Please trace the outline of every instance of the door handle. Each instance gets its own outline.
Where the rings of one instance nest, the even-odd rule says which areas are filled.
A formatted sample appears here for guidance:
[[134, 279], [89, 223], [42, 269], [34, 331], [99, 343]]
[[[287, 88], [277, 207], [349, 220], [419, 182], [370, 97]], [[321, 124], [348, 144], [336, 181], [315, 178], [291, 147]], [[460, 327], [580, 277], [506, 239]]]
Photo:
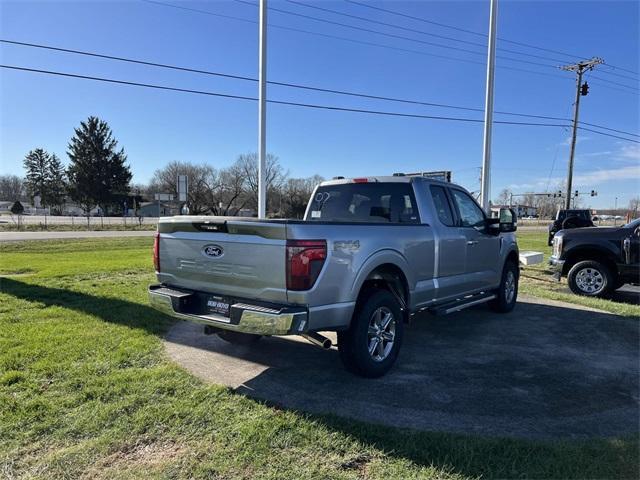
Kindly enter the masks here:
[[478, 241], [476, 240], [469, 240], [471, 241], [467, 241], [467, 245], [474, 245], [478, 243]]

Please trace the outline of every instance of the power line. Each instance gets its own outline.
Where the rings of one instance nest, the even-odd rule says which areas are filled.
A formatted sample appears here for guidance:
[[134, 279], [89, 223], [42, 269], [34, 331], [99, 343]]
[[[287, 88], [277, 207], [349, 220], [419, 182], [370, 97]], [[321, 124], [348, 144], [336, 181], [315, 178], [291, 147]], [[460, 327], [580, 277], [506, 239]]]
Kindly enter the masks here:
[[[109, 78], [83, 75], [39, 69], [0, 64], [0, 68], [72, 78], [81, 79], [148, 88], [168, 91], [172, 91], [248, 101], [257, 101], [257, 97], [251, 97], [175, 87], [113, 79]], [[483, 119], [477, 119], [461, 117], [449, 117], [374, 110], [295, 102], [275, 100], [267, 100], [269, 103], [290, 106], [326, 110], [396, 117], [450, 121], [470, 123], [483, 123]], [[556, 127], [567, 128], [567, 124], [558, 124], [531, 122], [493, 121], [497, 124], [525, 126]], [[578, 127], [593, 133], [629, 141], [635, 143], [640, 143], [639, 141]]]
[[585, 131], [602, 135], [618, 139], [630, 141], [634, 143], [640, 143], [640, 141], [630, 139], [619, 136], [606, 133], [583, 127], [579, 126], [578, 124], [578, 129]]
[[[415, 43], [426, 45], [482, 56], [486, 56], [486, 53], [427, 41], [367, 28], [330, 20], [313, 16], [290, 11], [275, 7], [270, 6], [268, 9], [275, 12], [293, 16], [350, 29], [397, 39], [408, 41]], [[507, 57], [500, 54], [495, 57], [505, 60], [545, 67], [550, 68], [556, 68], [556, 66], [548, 64], [515, 58]], [[257, 4], [244, 0], [234, 0], [235, 2], [248, 5], [256, 8]]]
[[[290, 3], [299, 6], [359, 20], [402, 30], [452, 41], [475, 46], [480, 47], [486, 50], [487, 45], [483, 43], [473, 42], [451, 37], [415, 29], [400, 25], [376, 20], [335, 10], [322, 7], [315, 5], [311, 5], [293, 0], [284, 0]], [[548, 60], [560, 63], [565, 63], [565, 60], [559, 60], [524, 52], [499, 47], [497, 50], [544, 60]], [[243, 3], [251, 3], [249, 2], [240, 2]]]
[[[388, 50], [420, 55], [443, 59], [449, 61], [453, 61], [477, 65], [484, 67], [486, 66], [484, 62], [436, 54], [434, 53], [393, 46], [369, 41], [355, 39], [341, 36], [318, 32], [270, 23], [267, 24], [273, 28], [343, 41], [356, 44], [383, 48]], [[246, 23], [257, 24], [257, 21], [213, 12], [195, 8], [172, 4], [156, 0], [139, 0], [142, 2], [181, 10], [196, 13], [222, 18], [240, 21]], [[496, 69], [507, 70], [568, 80], [569, 78], [563, 75], [556, 75], [556, 74], [503, 65], [496, 65]], [[604, 84], [598, 84], [609, 89], [631, 94], [638, 95], [628, 90], [624, 90]]]
[[[240, 80], [258, 82], [258, 78], [187, 67], [117, 56], [40, 44], [0, 39], [0, 43], [55, 51], [124, 62], [174, 70]], [[422, 101], [418, 100], [377, 95], [305, 85], [297, 84], [288, 82], [268, 81], [269, 84], [286, 87], [355, 97], [432, 107], [445, 108], [484, 113], [484, 109], [447, 104]], [[570, 121], [569, 119], [562, 117], [521, 113], [517, 112], [495, 111], [495, 114], [560, 121]], [[640, 137], [640, 135], [594, 124], [581, 122], [586, 125], [628, 135]]]
[[[484, 33], [477, 32], [447, 24], [437, 22], [426, 19], [425, 18], [407, 14], [397, 11], [375, 6], [368, 3], [364, 3], [356, 0], [344, 0], [345, 2], [361, 6], [367, 8], [415, 20], [421, 22], [430, 24], [486, 38], [488, 35]], [[582, 56], [542, 47], [522, 42], [506, 39], [502, 37], [497, 37], [498, 40], [503, 42], [558, 54], [569, 57], [574, 58], [586, 59], [587, 57]], [[639, 72], [608, 64], [606, 65], [611, 68], [633, 74], [637, 76]]]
[[631, 85], [623, 84], [599, 77], [594, 75], [590, 75], [590, 77], [598, 80], [605, 81], [614, 85], [620, 86], [623, 87], [628, 88], [635, 91], [640, 91], [640, 89]]

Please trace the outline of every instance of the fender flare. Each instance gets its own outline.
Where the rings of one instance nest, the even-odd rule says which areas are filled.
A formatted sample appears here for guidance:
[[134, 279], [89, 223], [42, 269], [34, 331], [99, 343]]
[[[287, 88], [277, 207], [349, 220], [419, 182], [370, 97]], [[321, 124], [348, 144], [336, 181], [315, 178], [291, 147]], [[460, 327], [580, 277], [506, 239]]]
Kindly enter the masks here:
[[406, 293], [410, 296], [414, 289], [415, 281], [412, 277], [410, 268], [406, 258], [397, 251], [392, 249], [383, 249], [375, 252], [368, 257], [361, 266], [352, 285], [350, 297], [356, 300], [364, 283], [369, 276], [375, 269], [384, 264], [389, 264], [393, 265], [403, 272], [407, 281], [409, 291]]

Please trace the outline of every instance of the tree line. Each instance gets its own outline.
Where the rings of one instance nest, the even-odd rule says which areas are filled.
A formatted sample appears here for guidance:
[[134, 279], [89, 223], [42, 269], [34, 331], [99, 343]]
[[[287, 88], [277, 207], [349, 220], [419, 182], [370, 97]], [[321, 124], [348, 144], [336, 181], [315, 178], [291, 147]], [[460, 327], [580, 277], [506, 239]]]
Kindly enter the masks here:
[[[42, 207], [48, 207], [52, 214], [62, 214], [69, 200], [79, 206], [87, 216], [97, 207], [103, 215], [120, 215], [126, 209], [137, 208], [143, 201], [154, 201], [154, 193], [168, 193], [177, 198], [177, 175], [186, 175], [188, 179], [188, 196], [186, 204], [189, 214], [236, 215], [240, 212], [256, 212], [258, 203], [258, 169], [257, 153], [241, 154], [232, 165], [222, 168], [182, 161], [174, 161], [155, 171], [149, 184], [131, 184], [132, 174], [124, 149], [119, 147], [109, 126], [105, 121], [93, 116], [81, 123], [68, 143], [67, 152], [69, 162], [66, 168], [57, 155], [42, 148], [36, 148], [28, 152], [23, 161], [26, 176], [0, 175], [0, 200], [18, 201], [27, 199], [33, 202], [37, 196]], [[307, 178], [290, 178], [275, 155], [269, 154], [266, 160], [267, 214], [273, 217], [302, 218], [313, 188], [324, 179], [317, 175]]]
[[65, 167], [58, 156], [41, 148], [36, 148], [28, 152], [23, 161], [25, 172], [24, 179], [14, 175], [1, 176], [0, 181], [0, 198], [4, 200], [17, 201], [26, 198], [33, 202], [38, 198], [41, 207], [48, 207], [52, 214], [62, 214], [68, 199], [76, 203], [87, 215], [96, 207], [106, 214], [121, 211], [123, 199], [128, 197], [132, 174], [123, 148], [118, 149], [118, 144], [106, 122], [92, 115], [76, 129], [67, 146], [67, 155], [70, 163]]

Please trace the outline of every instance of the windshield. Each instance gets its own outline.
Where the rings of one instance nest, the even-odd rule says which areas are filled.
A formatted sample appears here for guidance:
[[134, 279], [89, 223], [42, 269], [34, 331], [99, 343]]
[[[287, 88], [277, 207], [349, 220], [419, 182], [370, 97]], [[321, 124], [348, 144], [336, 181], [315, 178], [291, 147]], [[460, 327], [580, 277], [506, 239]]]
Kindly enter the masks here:
[[321, 186], [317, 190], [312, 201], [306, 221], [343, 222], [382, 223], [419, 223], [419, 219], [411, 183], [402, 183], [353, 183]]

